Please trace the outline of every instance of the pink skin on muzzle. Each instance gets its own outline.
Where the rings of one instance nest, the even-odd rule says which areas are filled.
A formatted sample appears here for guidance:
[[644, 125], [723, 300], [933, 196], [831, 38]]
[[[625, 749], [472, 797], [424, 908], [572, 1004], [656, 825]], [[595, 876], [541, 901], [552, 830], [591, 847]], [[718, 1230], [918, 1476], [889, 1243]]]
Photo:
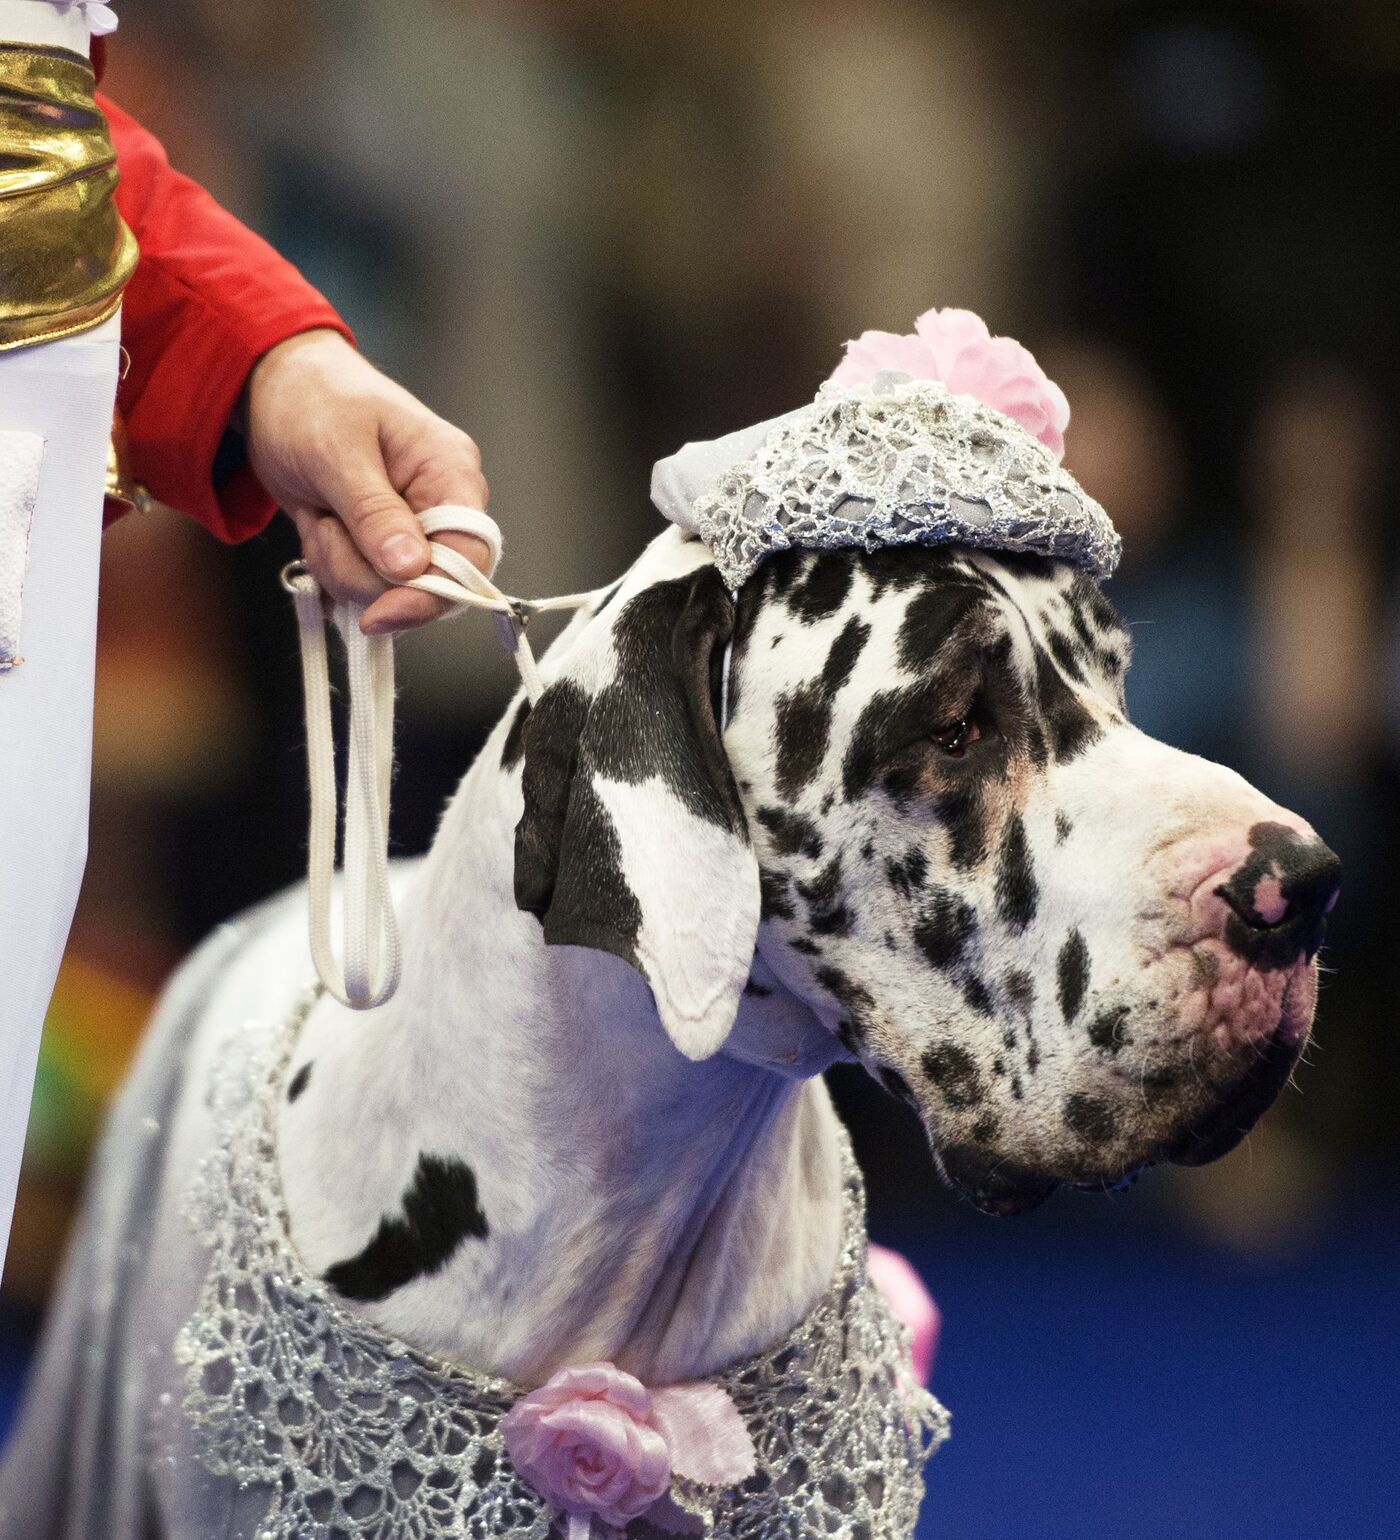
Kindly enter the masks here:
[[[1224, 1051], [1283, 1032], [1284, 1041], [1299, 1043], [1309, 1030], [1316, 998], [1316, 981], [1310, 955], [1300, 941], [1295, 961], [1261, 967], [1230, 940], [1242, 924], [1226, 893], [1227, 886], [1258, 855], [1249, 831], [1267, 824], [1295, 833], [1301, 845], [1319, 846], [1316, 834], [1302, 818], [1262, 801], [1248, 812], [1248, 822], [1232, 820], [1229, 826], [1174, 843], [1165, 856], [1164, 886], [1170, 910], [1175, 908], [1180, 920], [1168, 921], [1167, 950], [1189, 952], [1193, 972], [1178, 1004], [1184, 1029], [1203, 1034]], [[1264, 928], [1283, 924], [1289, 910], [1281, 872], [1267, 868], [1255, 882], [1249, 896], [1253, 922]]]

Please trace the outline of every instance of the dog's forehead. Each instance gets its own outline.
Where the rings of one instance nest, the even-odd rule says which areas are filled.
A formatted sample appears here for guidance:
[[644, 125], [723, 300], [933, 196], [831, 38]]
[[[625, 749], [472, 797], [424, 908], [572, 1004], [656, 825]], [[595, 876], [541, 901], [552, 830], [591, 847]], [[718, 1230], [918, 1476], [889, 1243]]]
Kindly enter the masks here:
[[850, 678], [862, 656], [871, 675], [881, 669], [887, 682], [900, 675], [922, 675], [958, 636], [972, 630], [987, 644], [1010, 631], [1024, 662], [1031, 663], [1042, 648], [1052, 656], [1056, 670], [1077, 685], [1094, 681], [1114, 687], [1127, 666], [1127, 639], [1119, 620], [1092, 578], [1063, 563], [955, 548], [898, 547], [867, 553], [861, 550], [781, 553], [762, 568], [754, 593], [741, 596], [737, 647], [762, 649], [761, 668], [773, 681], [810, 679], [817, 664], [829, 684]]

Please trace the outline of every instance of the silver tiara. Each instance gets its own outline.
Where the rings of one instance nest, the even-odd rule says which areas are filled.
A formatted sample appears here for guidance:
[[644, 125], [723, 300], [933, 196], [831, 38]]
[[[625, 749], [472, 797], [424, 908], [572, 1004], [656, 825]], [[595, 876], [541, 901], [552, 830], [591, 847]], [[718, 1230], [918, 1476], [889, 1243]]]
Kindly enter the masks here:
[[794, 547], [817, 549], [955, 544], [1063, 559], [1101, 578], [1111, 575], [1121, 555], [1121, 540], [1102, 507], [1062, 468], [1053, 452], [1010, 418], [935, 381], [887, 370], [858, 385], [823, 384], [812, 404], [719, 440], [689, 444], [654, 468], [652, 498], [663, 515], [704, 538], [726, 583], [737, 590], [772, 553]]

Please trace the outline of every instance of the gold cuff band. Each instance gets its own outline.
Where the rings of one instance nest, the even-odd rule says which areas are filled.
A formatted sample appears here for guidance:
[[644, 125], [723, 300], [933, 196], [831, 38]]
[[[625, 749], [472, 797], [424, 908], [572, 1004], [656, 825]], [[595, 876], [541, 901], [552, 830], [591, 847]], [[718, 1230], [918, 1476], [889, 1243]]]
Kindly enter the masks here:
[[113, 196], [119, 173], [107, 123], [94, 101], [95, 77], [88, 61], [63, 49], [0, 43], [0, 351], [51, 341], [96, 327], [115, 312], [137, 260], [137, 242], [118, 212]]

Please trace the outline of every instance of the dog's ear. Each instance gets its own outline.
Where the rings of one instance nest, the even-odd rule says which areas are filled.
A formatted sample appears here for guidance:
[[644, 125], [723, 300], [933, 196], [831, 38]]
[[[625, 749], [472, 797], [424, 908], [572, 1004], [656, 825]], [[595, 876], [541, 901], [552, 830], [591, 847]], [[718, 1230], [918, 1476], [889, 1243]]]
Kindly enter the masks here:
[[758, 868], [717, 720], [720, 669], [733, 623], [733, 604], [709, 561], [679, 576], [635, 585], [638, 569], [613, 601], [610, 624], [595, 618], [568, 653], [561, 674], [546, 689], [524, 725], [524, 812], [515, 834], [516, 903], [541, 919], [547, 943], [595, 947], [622, 957], [646, 978], [670, 1039], [689, 1058], [702, 1059], [718, 1049], [730, 1032], [752, 963], [759, 920]]

